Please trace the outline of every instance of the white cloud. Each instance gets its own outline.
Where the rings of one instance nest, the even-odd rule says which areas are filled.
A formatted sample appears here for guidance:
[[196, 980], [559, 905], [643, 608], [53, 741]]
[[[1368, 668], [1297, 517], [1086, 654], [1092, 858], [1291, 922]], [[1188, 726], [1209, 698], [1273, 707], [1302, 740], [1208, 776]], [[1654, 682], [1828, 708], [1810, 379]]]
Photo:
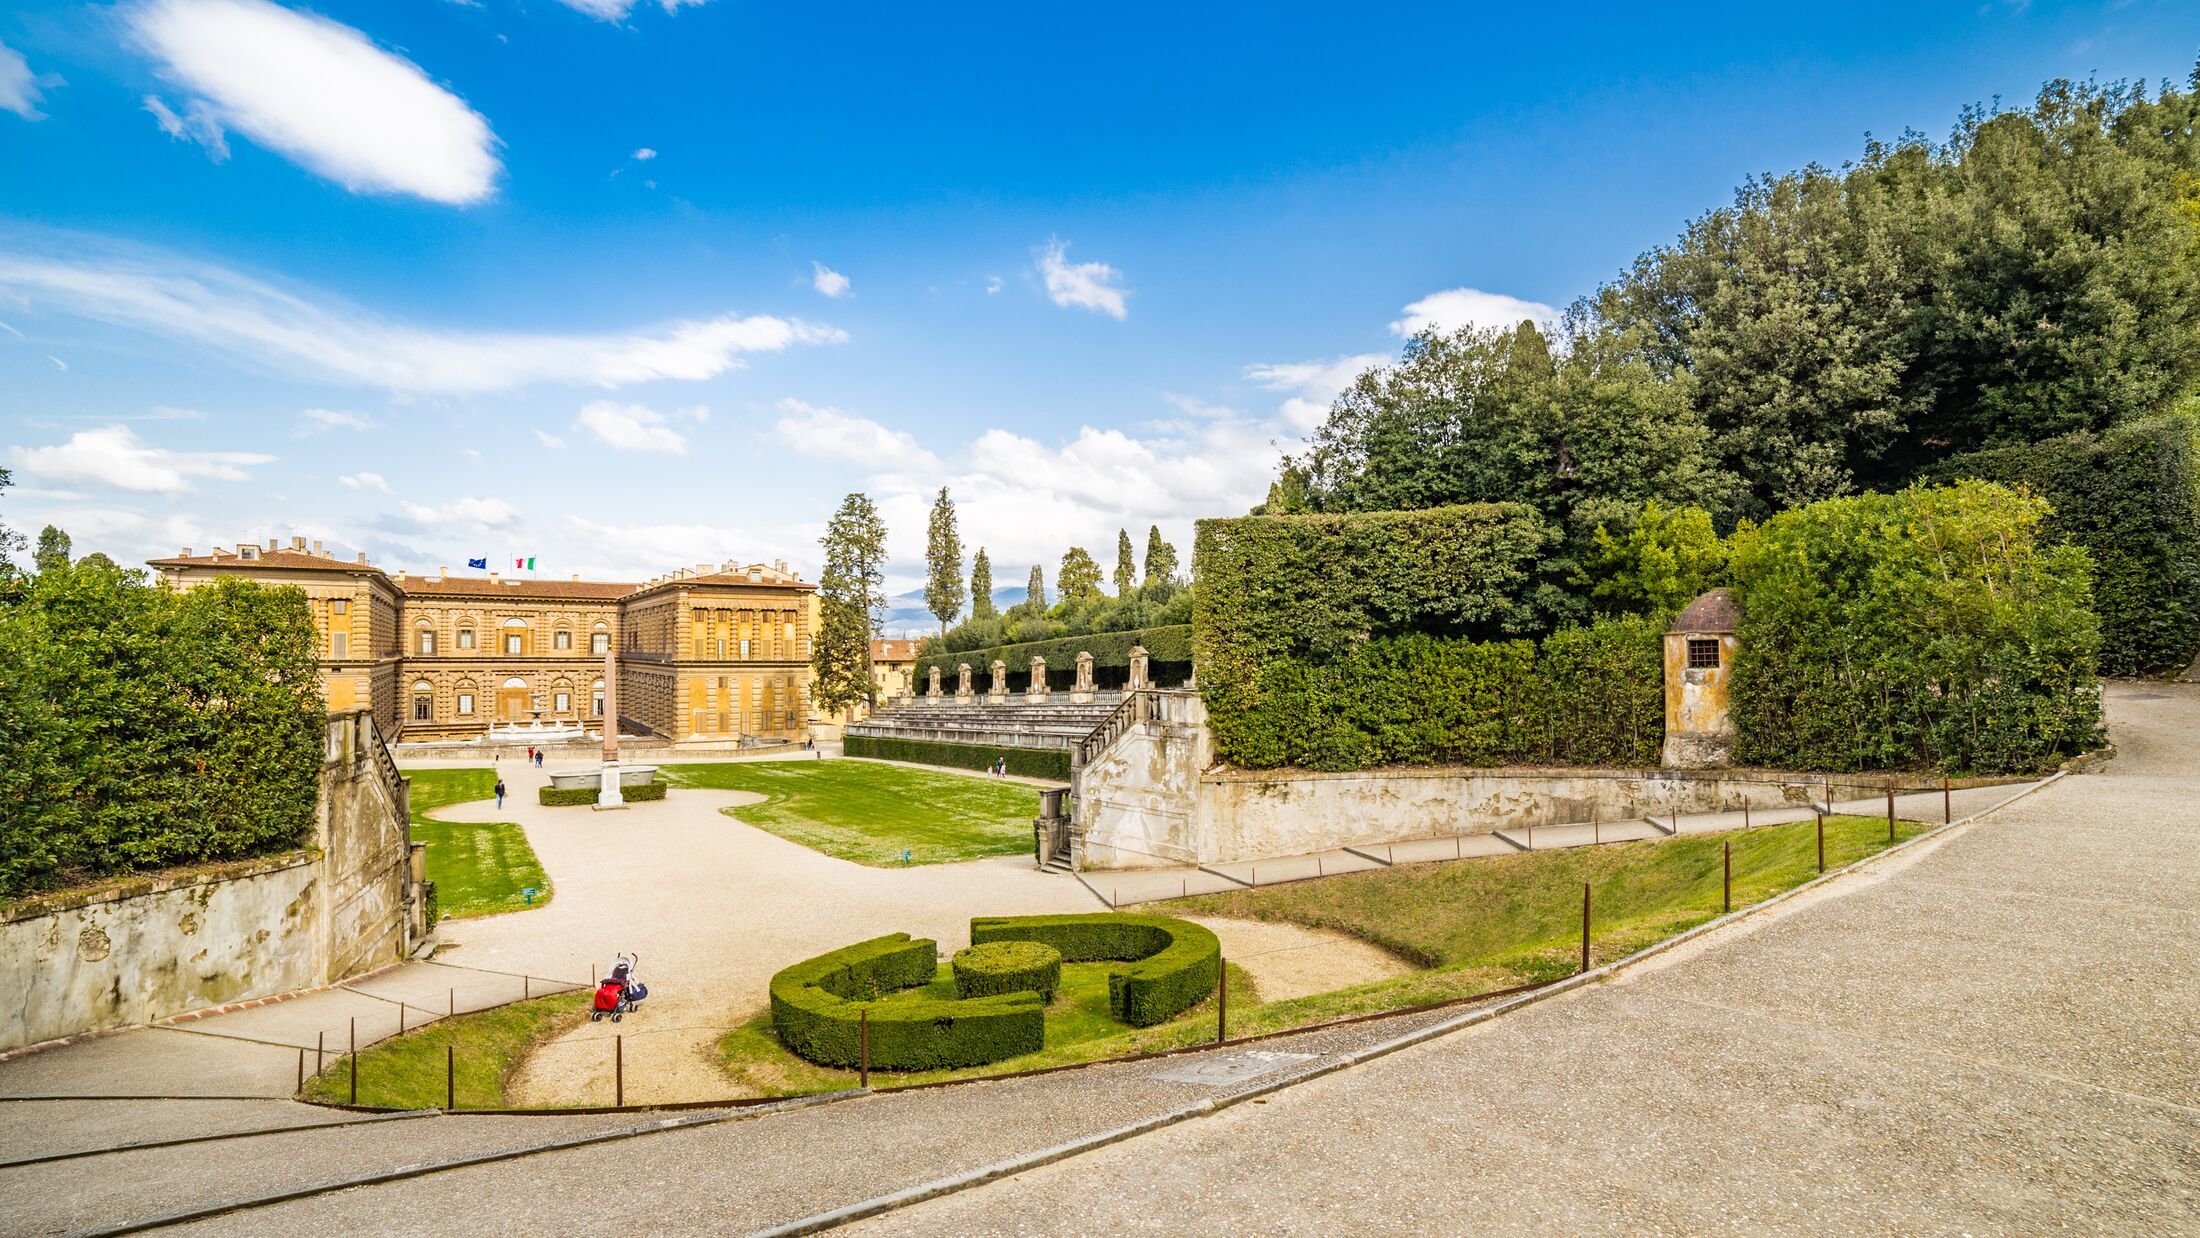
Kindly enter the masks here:
[[1279, 415], [1295, 434], [1305, 434], [1323, 422], [1333, 401], [1365, 370], [1390, 363], [1392, 359], [1388, 354], [1357, 354], [1327, 360], [1247, 366], [1244, 372], [1246, 378], [1268, 389], [1294, 393], [1280, 406]]
[[1533, 321], [1545, 332], [1555, 328], [1559, 320], [1559, 311], [1547, 305], [1471, 288], [1458, 288], [1434, 293], [1404, 307], [1405, 317], [1390, 324], [1391, 333], [1401, 336], [1410, 336], [1431, 327], [1445, 333], [1470, 325], [1484, 329], [1510, 329], [1523, 320]]
[[806, 526], [785, 526], [754, 529], [694, 523], [631, 525], [601, 523], [569, 515], [546, 543], [562, 547], [576, 559], [575, 566], [587, 579], [642, 580], [676, 569], [701, 564], [744, 563], [787, 559], [798, 572], [817, 552], [820, 529]]
[[538, 429], [534, 431], [537, 441], [544, 447], [551, 449], [562, 449], [567, 446], [566, 439]]
[[0, 42], [0, 110], [10, 111], [27, 120], [45, 119], [38, 107], [43, 97], [39, 79], [32, 74], [24, 56]]
[[484, 118], [408, 60], [383, 50], [355, 28], [260, 0], [146, 0], [127, 11], [139, 45], [160, 62], [162, 75], [194, 96], [184, 115], [203, 105], [207, 122], [236, 131], [355, 192], [403, 193], [457, 206], [489, 198], [500, 170], [496, 138]]
[[173, 495], [193, 491], [193, 478], [238, 481], [250, 480], [245, 468], [272, 462], [273, 456], [243, 452], [184, 452], [155, 447], [144, 442], [127, 426], [119, 424], [77, 432], [66, 443], [40, 448], [11, 447], [10, 458], [23, 472], [44, 482], [96, 484], [125, 490]]
[[1121, 287], [1122, 272], [1101, 262], [1069, 263], [1066, 258], [1067, 243], [1052, 239], [1047, 245], [1035, 251], [1048, 296], [1056, 306], [1086, 308], [1121, 320], [1127, 317], [1126, 290]]
[[337, 429], [346, 429], [363, 432], [377, 427], [378, 423], [372, 419], [352, 412], [317, 408], [303, 410], [301, 417], [305, 424], [300, 431], [302, 435]]
[[45, 354], [47, 360], [53, 363], [62, 372], [67, 372], [70, 368], [66, 361], [52, 354]]
[[159, 127], [172, 139], [193, 142], [205, 147], [214, 163], [226, 162], [231, 155], [224, 130], [211, 109], [202, 101], [193, 100], [187, 105], [185, 114], [180, 116], [158, 97], [149, 94], [143, 97], [143, 108], [154, 116]]
[[[638, 0], [558, 0], [567, 7], [602, 21], [616, 22], [625, 20]], [[659, 6], [668, 14], [674, 14], [682, 7], [699, 7], [709, 0], [658, 0]]]
[[816, 291], [829, 298], [839, 299], [850, 295], [851, 282], [848, 277], [820, 263], [813, 261], [813, 277], [812, 284]]
[[343, 485], [351, 489], [377, 492], [388, 496], [394, 493], [387, 481], [381, 475], [371, 472], [362, 472], [357, 474], [340, 476], [338, 480]]
[[631, 452], [685, 454], [688, 440], [668, 424], [670, 418], [643, 405], [598, 401], [584, 406], [580, 411], [576, 425], [589, 431], [600, 441], [615, 450]]
[[985, 292], [988, 296], [1001, 292], [1005, 285], [1003, 280], [998, 276], [988, 276]]
[[420, 394], [466, 394], [508, 390], [540, 382], [616, 387], [649, 380], [702, 380], [741, 367], [741, 353], [780, 351], [792, 345], [837, 342], [848, 338], [838, 329], [764, 315], [726, 315], [615, 334], [548, 334], [439, 330], [387, 319], [333, 300], [286, 292], [227, 270], [152, 253], [108, 247], [109, 252], [58, 257], [0, 250], [0, 289], [41, 296], [54, 307], [86, 318], [226, 350], [249, 362], [313, 378]]
[[658, 152], [652, 148], [642, 147], [633, 152], [632, 158], [637, 161], [648, 161], [657, 157]]
[[458, 525], [474, 530], [500, 529], [512, 525], [519, 517], [517, 510], [503, 500], [489, 497], [464, 497], [434, 506], [403, 502], [398, 505], [415, 524], [425, 527]]
[[875, 470], [936, 469], [939, 461], [906, 432], [894, 431], [877, 422], [843, 412], [837, 408], [813, 406], [793, 398], [779, 401], [780, 418], [774, 423], [773, 434], [782, 443], [799, 454], [820, 458], [845, 460]]

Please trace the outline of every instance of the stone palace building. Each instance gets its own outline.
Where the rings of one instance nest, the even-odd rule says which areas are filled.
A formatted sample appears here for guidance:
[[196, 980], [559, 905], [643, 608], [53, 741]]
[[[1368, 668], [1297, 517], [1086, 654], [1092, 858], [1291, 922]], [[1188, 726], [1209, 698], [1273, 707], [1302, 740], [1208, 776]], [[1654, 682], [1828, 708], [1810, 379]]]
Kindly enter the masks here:
[[315, 622], [328, 709], [370, 706], [384, 734], [402, 742], [476, 739], [503, 723], [599, 727], [605, 698], [605, 654], [616, 649], [622, 728], [685, 743], [799, 742], [810, 734], [810, 642], [817, 623], [816, 587], [779, 563], [700, 565], [638, 583], [508, 578], [493, 570], [480, 577], [387, 573], [360, 556], [347, 562], [297, 536], [196, 555], [189, 549], [149, 564], [172, 587], [187, 588], [223, 578], [296, 586], [306, 594]]

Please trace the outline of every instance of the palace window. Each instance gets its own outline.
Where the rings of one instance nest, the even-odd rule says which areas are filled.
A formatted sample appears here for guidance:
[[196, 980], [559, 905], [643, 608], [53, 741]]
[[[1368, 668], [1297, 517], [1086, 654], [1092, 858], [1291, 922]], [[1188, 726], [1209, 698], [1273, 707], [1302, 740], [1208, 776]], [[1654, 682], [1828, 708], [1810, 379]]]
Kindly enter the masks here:
[[348, 657], [348, 634], [343, 632], [332, 633], [332, 658], [341, 659]]
[[558, 650], [570, 650], [572, 646], [572, 634], [568, 631], [560, 629], [554, 635], [554, 648]]
[[1687, 668], [1692, 669], [1714, 669], [1720, 666], [1720, 642], [1714, 639], [1690, 638], [1687, 642]]
[[419, 681], [413, 687], [412, 720], [418, 722], [428, 722], [433, 720], [432, 686], [426, 681]]
[[599, 655], [607, 653], [609, 649], [609, 638], [606, 632], [598, 631], [591, 636], [591, 652]]
[[505, 638], [505, 653], [509, 655], [519, 655], [524, 653], [524, 634], [518, 633], [506, 633]]
[[459, 693], [456, 697], [456, 713], [460, 716], [471, 716], [474, 712], [474, 697], [472, 693]]
[[561, 715], [571, 712], [571, 697], [569, 693], [561, 691], [554, 694], [554, 712]]
[[744, 659], [751, 657], [751, 641], [747, 639], [742, 639], [739, 643], [739, 656]]
[[456, 638], [457, 649], [470, 650], [474, 649], [476, 640], [474, 630], [469, 627], [463, 627], [458, 630]]
[[432, 655], [436, 652], [435, 635], [431, 629], [421, 629], [418, 633], [418, 653], [425, 655]]
[[335, 615], [344, 615], [348, 613], [348, 599], [337, 598], [330, 601], [330, 612]]
[[598, 680], [592, 687], [592, 706], [591, 713], [593, 717], [602, 718], [604, 711], [604, 699], [605, 695], [602, 681]]

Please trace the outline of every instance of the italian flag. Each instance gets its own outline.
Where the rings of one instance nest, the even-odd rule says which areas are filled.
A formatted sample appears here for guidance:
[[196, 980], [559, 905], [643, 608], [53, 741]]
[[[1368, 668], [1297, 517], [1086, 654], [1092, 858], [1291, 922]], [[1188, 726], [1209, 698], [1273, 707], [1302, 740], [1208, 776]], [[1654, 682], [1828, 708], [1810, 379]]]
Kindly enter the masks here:
[[535, 557], [531, 556], [515, 558], [515, 567], [520, 570], [533, 570], [535, 565]]

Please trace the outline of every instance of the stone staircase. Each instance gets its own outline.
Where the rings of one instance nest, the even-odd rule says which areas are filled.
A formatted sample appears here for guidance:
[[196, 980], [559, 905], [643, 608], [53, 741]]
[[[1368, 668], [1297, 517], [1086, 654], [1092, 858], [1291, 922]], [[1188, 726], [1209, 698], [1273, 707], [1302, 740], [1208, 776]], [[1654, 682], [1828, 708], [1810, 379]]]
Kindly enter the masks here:
[[1035, 702], [1018, 693], [999, 701], [980, 695], [969, 698], [917, 698], [896, 704], [846, 729], [849, 735], [1035, 749], [1073, 750], [1118, 711], [1122, 693], [1098, 692], [1090, 703], [1071, 702], [1065, 694], [1054, 694]]

